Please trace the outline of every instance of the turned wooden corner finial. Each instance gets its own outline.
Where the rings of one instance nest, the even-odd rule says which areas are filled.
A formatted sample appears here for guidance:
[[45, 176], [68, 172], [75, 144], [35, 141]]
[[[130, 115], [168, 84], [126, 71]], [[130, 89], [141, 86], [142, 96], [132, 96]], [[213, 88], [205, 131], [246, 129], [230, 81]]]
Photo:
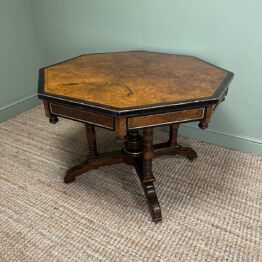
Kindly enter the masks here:
[[208, 124], [210, 123], [204, 120], [201, 120], [198, 126], [199, 126], [199, 128], [203, 129], [203, 130], [208, 128]]
[[53, 116], [53, 115], [49, 117], [49, 122], [53, 124], [55, 124], [60, 120], [56, 117], [58, 116]]
[[213, 112], [213, 105], [206, 107], [204, 115], [204, 117], [200, 122], [198, 126], [202, 129], [207, 129]]
[[55, 124], [59, 121], [57, 116], [52, 114], [51, 112], [49, 103], [47, 101], [43, 101], [45, 112], [46, 117], [50, 118], [49, 119], [49, 122], [53, 124]]

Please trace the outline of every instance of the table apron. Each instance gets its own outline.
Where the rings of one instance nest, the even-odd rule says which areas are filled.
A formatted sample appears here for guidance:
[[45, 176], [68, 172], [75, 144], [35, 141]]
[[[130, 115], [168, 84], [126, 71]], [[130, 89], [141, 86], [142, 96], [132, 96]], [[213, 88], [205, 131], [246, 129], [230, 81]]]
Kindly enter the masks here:
[[206, 128], [211, 116], [213, 110], [213, 106], [194, 108], [185, 109], [178, 111], [173, 111], [164, 113], [160, 113], [151, 115], [147, 115], [127, 117], [114, 117], [108, 116], [98, 113], [92, 112], [77, 108], [63, 105], [57, 103], [49, 102], [45, 102], [45, 107], [48, 117], [53, 116], [59, 116], [78, 121], [87, 123], [115, 131], [117, 137], [122, 138], [126, 136], [128, 130], [151, 127], [187, 122], [201, 120], [201, 128]]
[[172, 112], [158, 114], [142, 116], [128, 118], [127, 122], [128, 126], [128, 129], [133, 129], [146, 127], [153, 126], [165, 125], [174, 123], [187, 122], [191, 121], [200, 120], [204, 118], [205, 110], [205, 108], [193, 108], [195, 109], [190, 109]]
[[114, 119], [111, 117], [91, 112], [90, 112], [75, 108], [61, 105], [57, 104], [49, 103], [50, 113], [55, 115], [60, 116], [74, 120], [84, 122], [91, 124], [109, 129], [114, 130]]

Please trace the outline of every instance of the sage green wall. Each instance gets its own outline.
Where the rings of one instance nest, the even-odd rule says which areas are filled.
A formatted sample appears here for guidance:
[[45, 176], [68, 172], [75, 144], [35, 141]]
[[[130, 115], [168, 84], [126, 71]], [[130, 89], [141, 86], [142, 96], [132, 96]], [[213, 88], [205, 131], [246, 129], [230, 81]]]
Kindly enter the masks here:
[[95, 52], [103, 52], [119, 50], [140, 49], [189, 54], [195, 55], [219, 66], [229, 69], [235, 73], [235, 78], [231, 84], [229, 93], [225, 101], [216, 112], [210, 127], [207, 131], [202, 131], [192, 124], [184, 124], [180, 134], [199, 138], [205, 141], [241, 150], [262, 154], [262, 79], [261, 75], [262, 41], [262, 18], [261, 14], [262, 6], [262, 1], [258, 0], [243, 1], [233, 0], [190, 0], [186, 1], [182, 0], [77, 0], [33, 0], [31, 1], [38, 30], [42, 53], [47, 65], [82, 53]]
[[183, 125], [181, 134], [195, 137], [213, 143], [245, 151], [254, 152], [262, 155], [262, 80], [261, 76], [262, 38], [261, 30], [262, 26], [262, 2], [258, 0], [243, 1], [233, 0], [201, 0], [197, 1], [193, 0], [95, 0], [30, 0], [34, 18], [37, 30], [41, 56], [45, 65], [69, 58], [82, 53], [140, 49], [189, 54], [195, 55], [219, 66], [227, 68], [235, 73], [235, 78], [230, 87], [230, 91], [225, 103], [216, 112], [211, 125], [207, 131], [201, 131], [191, 124]]
[[0, 122], [9, 118], [39, 103], [36, 97], [37, 75], [37, 71], [40, 66], [40, 60], [39, 53], [31, 11], [31, 7], [28, 0], [1, 0], [0, 3]]
[[32, 7], [37, 29], [39, 41], [41, 44], [41, 50], [42, 56], [46, 64], [51, 64], [70, 57], [76, 56], [82, 53], [95, 52], [106, 52], [130, 49], [141, 49], [143, 44], [143, 1], [139, 0], [52, 0], [31, 0]]
[[208, 130], [202, 131], [192, 124], [184, 124], [182, 130], [183, 135], [192, 136], [210, 142], [246, 151], [262, 154], [262, 66], [261, 62], [262, 54], [262, 0], [243, 1], [233, 0], [196, 0], [165, 0], [153, 1], [145, 0], [144, 22], [144, 48], [152, 50], [159, 50], [189, 54], [193, 54], [219, 66], [229, 69], [235, 73], [235, 77], [231, 85], [225, 102], [218, 109]]

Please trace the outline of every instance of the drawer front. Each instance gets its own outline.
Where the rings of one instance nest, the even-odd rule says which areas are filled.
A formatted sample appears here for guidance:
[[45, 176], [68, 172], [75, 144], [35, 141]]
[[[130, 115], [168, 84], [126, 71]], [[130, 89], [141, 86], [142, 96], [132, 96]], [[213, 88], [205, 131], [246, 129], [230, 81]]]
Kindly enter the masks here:
[[166, 113], [151, 115], [135, 117], [132, 117], [128, 119], [128, 128], [131, 129], [140, 128], [148, 126], [156, 126], [174, 123], [185, 122], [203, 119], [205, 109], [203, 108], [197, 108], [193, 109], [183, 110], [179, 111]]
[[92, 124], [103, 127], [108, 128], [113, 130], [114, 128], [114, 121], [112, 117], [107, 116], [91, 112], [89, 112], [79, 109], [61, 105], [60, 104], [56, 104], [50, 103], [50, 113], [55, 115], [64, 117], [75, 120]]

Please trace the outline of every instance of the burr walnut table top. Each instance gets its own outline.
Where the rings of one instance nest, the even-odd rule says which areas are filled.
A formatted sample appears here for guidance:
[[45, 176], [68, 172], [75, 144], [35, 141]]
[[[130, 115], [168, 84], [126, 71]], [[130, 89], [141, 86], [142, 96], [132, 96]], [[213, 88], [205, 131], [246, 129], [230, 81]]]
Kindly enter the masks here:
[[108, 114], [124, 115], [133, 111], [142, 112], [152, 109], [168, 109], [170, 110], [178, 108], [182, 105], [194, 106], [200, 103], [211, 103], [218, 102], [221, 97], [225, 92], [229, 83], [233, 77], [232, 73], [194, 57], [189, 56], [140, 51], [132, 51], [128, 52], [123, 52], [83, 55], [52, 66], [47, 67], [40, 70], [39, 94], [40, 98], [51, 98], [57, 101], [67, 102], [70, 104], [77, 104], [87, 108], [99, 109]]
[[[161, 210], [153, 184], [155, 180], [152, 170], [152, 158], [164, 155], [177, 155], [184, 156], [191, 160], [196, 158], [197, 154], [193, 149], [179, 145], [177, 141], [178, 128], [180, 123], [195, 121], [199, 121], [199, 127], [203, 129], [207, 128], [213, 113], [218, 104], [223, 101], [227, 93], [229, 83], [233, 77], [233, 73], [217, 67], [195, 57], [179, 55], [138, 51], [83, 55], [61, 63], [40, 69], [39, 82], [39, 97], [43, 99], [46, 115], [51, 123], [56, 124], [59, 117], [66, 118], [85, 123], [89, 152], [87, 159], [81, 164], [69, 169], [64, 178], [64, 183], [70, 183], [78, 176], [101, 166], [115, 164], [124, 162], [135, 167], [146, 197], [153, 221], [157, 222], [162, 220]], [[126, 139], [121, 151], [103, 153], [97, 152], [95, 125], [114, 131], [117, 137]], [[153, 144], [153, 127], [164, 125], [170, 126], [169, 140], [165, 143]], [[139, 132], [140, 128], [144, 132]]]

